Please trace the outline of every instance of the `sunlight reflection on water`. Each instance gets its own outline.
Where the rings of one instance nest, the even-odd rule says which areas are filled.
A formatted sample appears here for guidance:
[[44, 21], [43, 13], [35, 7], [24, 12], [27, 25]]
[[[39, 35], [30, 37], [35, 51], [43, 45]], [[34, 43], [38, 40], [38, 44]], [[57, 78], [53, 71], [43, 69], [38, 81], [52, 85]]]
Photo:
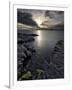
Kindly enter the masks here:
[[40, 30], [38, 30], [37, 33], [39, 36], [37, 38], [38, 46], [41, 46], [42, 42], [42, 34]]
[[42, 30], [38, 30], [34, 32], [40, 36], [37, 36], [35, 40], [37, 41], [34, 43], [40, 47], [43, 47], [46, 46], [44, 47], [48, 46], [46, 47], [50, 46], [54, 46], [55, 43], [60, 40], [61, 40], [65, 39], [62, 37], [64, 37], [63, 33], [64, 35], [63, 31], [52, 31]]
[[38, 39], [39, 42], [42, 38], [42, 35], [40, 30], [38, 30], [37, 33], [39, 35], [37, 39]]

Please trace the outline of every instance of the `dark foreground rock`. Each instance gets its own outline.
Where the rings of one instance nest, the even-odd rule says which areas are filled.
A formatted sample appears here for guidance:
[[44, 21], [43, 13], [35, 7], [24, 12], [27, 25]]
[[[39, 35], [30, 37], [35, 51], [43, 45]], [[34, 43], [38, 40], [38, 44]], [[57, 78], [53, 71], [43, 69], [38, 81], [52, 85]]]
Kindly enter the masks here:
[[[18, 33], [18, 40], [17, 40], [17, 72], [18, 72], [18, 80], [21, 80], [21, 79], [26, 79], [24, 78], [26, 75], [28, 76], [27, 74], [32, 73], [29, 70], [28, 73], [27, 73], [27, 70], [25, 69], [27, 64], [27, 66], [30, 60], [31, 56], [33, 55], [33, 53], [35, 53], [36, 51], [33, 46], [30, 45], [26, 43], [30, 43], [30, 42], [33, 42], [35, 39], [34, 39], [34, 36], [37, 36], [36, 34], [33, 35], [33, 34], [22, 34], [22, 33]], [[26, 73], [27, 73], [27, 74]], [[25, 74], [25, 75], [24, 75]], [[27, 78], [27, 77], [26, 78]], [[30, 78], [30, 77], [29, 78]]]
[[57, 74], [57, 77], [62, 78], [64, 78], [64, 42], [65, 41], [61, 40], [59, 41], [58, 41], [53, 51], [52, 56], [52, 62], [55, 66], [57, 71], [59, 74], [58, 76]]
[[58, 41], [54, 49], [53, 53], [53, 57], [52, 61], [58, 68], [63, 67], [64, 67], [64, 43], [61, 39], [60, 41]]

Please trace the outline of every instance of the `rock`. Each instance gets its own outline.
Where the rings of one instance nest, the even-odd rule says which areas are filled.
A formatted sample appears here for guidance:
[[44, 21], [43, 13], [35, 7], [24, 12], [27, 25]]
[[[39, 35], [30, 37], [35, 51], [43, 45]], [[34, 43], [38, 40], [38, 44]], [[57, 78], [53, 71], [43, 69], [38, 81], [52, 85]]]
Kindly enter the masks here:
[[35, 40], [33, 36], [23, 36], [23, 35], [17, 38], [19, 38], [18, 40], [18, 44], [21, 43], [19, 44], [31, 42]]
[[32, 76], [31, 72], [29, 71], [26, 72], [28, 73], [24, 73], [21, 78], [23, 79], [21, 80], [29, 80]]
[[40, 74], [45, 72], [44, 71], [40, 69], [35, 70]]
[[56, 65], [60, 67], [64, 67], [64, 46], [63, 48], [64, 44], [62, 40], [61, 40], [59, 41], [58, 41], [54, 49], [53, 54], [52, 62]]
[[23, 51], [27, 51], [27, 48], [22, 45], [21, 48]]
[[20, 35], [23, 36], [27, 36], [25, 37], [32, 36], [40, 36], [37, 34], [27, 34], [23, 33], [25, 34], [21, 33], [19, 34], [18, 32], [19, 37]]
[[18, 33], [17, 47], [17, 68], [18, 72], [17, 70], [18, 74], [18, 78], [17, 76], [18, 80], [26, 80], [31, 78], [32, 76], [31, 72], [29, 71], [27, 71], [26, 66], [28, 66], [28, 64], [33, 53], [34, 52], [35, 52], [34, 48], [27, 43], [31, 42], [35, 40], [34, 37], [35, 36], [37, 35], [26, 34], [28, 35], [23, 34], [25, 35], [21, 34], [23, 33]]
[[25, 41], [20, 38], [19, 37], [17, 43], [20, 44], [25, 43], [23, 42]]
[[18, 45], [17, 51], [19, 52], [23, 52], [27, 51], [27, 48], [22, 45]]
[[18, 58], [26, 58], [28, 56], [26, 54], [22, 52], [23, 53], [18, 53]]
[[18, 61], [17, 64], [19, 69], [23, 64], [22, 61]]
[[26, 59], [22, 58], [18, 58], [18, 61], [22, 61], [22, 62]]
[[27, 52], [27, 56], [32, 56], [32, 53], [31, 52], [27, 50], [26, 54]]

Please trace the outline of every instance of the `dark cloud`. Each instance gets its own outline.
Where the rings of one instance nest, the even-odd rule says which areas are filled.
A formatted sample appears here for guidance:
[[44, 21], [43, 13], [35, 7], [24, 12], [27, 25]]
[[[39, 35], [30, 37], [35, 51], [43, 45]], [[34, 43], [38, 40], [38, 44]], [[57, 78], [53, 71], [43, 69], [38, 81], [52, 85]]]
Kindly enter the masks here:
[[18, 22], [28, 25], [33, 26], [39, 27], [37, 26], [41, 27], [46, 28], [54, 27], [55, 25], [55, 28], [58, 24], [58, 27], [64, 27], [64, 11], [48, 10], [36, 10], [32, 9], [34, 10], [30, 9], [18, 9], [17, 12], [18, 16], [17, 14], [18, 18], [17, 17]]
[[49, 15], [50, 18], [54, 18], [55, 16], [59, 16], [64, 15], [64, 11], [54, 11], [50, 10], [52, 11], [47, 11], [45, 12], [45, 16], [48, 17]]
[[19, 10], [17, 10], [17, 22], [24, 24], [33, 26], [37, 26], [36, 22], [34, 20], [33, 22], [32, 15], [31, 14], [26, 12], [22, 12]]
[[49, 10], [51, 11], [47, 10], [45, 13], [45, 16], [47, 20], [43, 22], [44, 25], [48, 25], [47, 24], [52, 27], [56, 26], [55, 27], [57, 26], [57, 28], [60, 27], [58, 28], [62, 27], [63, 29], [64, 25], [64, 11], [59, 11]]

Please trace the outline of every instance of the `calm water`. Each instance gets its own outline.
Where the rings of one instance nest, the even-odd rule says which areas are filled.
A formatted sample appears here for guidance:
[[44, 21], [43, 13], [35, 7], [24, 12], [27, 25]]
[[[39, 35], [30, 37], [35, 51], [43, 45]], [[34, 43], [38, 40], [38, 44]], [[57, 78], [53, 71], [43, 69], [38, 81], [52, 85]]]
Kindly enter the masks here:
[[36, 37], [35, 36], [35, 41], [31, 43], [28, 43], [34, 46], [39, 54], [43, 54], [50, 53], [50, 52], [55, 46], [57, 42], [57, 41], [62, 40], [64, 40], [64, 31], [60, 30], [62, 31], [52, 30], [54, 31], [46, 30], [20, 30], [21, 33], [25, 33], [28, 34], [26, 33], [30, 34], [34, 34], [32, 33], [40, 35]]
[[[25, 34], [29, 33], [27, 34], [34, 34], [32, 33], [37, 34], [40, 36], [34, 37], [35, 39], [35, 41], [28, 44], [33, 46], [34, 46], [34, 47], [36, 50], [36, 55], [31, 58], [33, 59], [41, 60], [40, 59], [42, 60], [43, 58], [43, 60], [49, 56], [47, 55], [50, 55], [57, 42], [57, 41], [62, 40], [64, 40], [64, 31], [60, 30], [62, 31], [52, 30], [54, 31], [46, 30], [33, 30], [35, 31], [27, 30], [23, 30], [22, 33], [27, 33]], [[34, 61], [34, 63], [35, 63], [35, 62]]]
[[[35, 38], [35, 46], [40, 47], [40, 48], [46, 48], [47, 47], [47, 48], [50, 48], [50, 49], [53, 48], [57, 41], [62, 40], [64, 39], [64, 32], [63, 31], [46, 31], [46, 30], [38, 30], [38, 31], [35, 31], [35, 34], [38, 34], [39, 36]], [[34, 32], [33, 33], [34, 33]]]
[[[50, 60], [48, 58], [50, 57], [53, 50], [57, 42], [57, 41], [62, 40], [64, 40], [64, 31], [60, 30], [62, 31], [53, 30], [55, 31], [45, 30], [33, 30], [35, 31], [29, 30], [20, 30], [20, 33], [32, 34], [35, 33], [33, 34], [38, 34], [39, 36], [34, 37], [35, 39], [35, 41], [27, 43], [29, 46], [33, 46], [35, 48], [36, 52], [31, 58], [32, 63], [31, 66], [31, 67], [35, 68], [33, 67], [38, 68], [43, 68], [43, 66], [42, 66], [44, 62], [45, 58], [46, 59]], [[40, 64], [40, 65], [37, 64], [41, 63]]]
[[[39, 31], [35, 31], [35, 34], [36, 33], [40, 36], [36, 37], [35, 36], [35, 40], [34, 45], [37, 51], [37, 54], [42, 57], [43, 57], [43, 58], [48, 56], [54, 48], [57, 42], [57, 41], [62, 40], [64, 40], [64, 31], [53, 31], [41, 30], [37, 30]], [[34, 33], [34, 32], [33, 32], [33, 33]]]

